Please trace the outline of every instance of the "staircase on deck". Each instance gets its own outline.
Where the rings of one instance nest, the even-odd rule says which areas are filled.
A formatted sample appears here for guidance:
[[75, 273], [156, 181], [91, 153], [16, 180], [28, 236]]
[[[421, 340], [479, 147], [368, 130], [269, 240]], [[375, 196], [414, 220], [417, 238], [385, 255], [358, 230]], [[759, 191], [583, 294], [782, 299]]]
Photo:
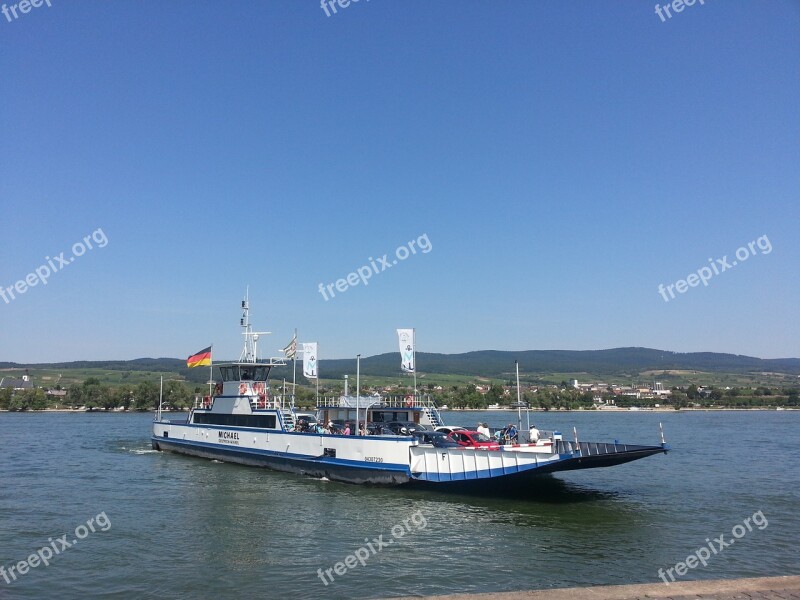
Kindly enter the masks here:
[[289, 431], [293, 431], [295, 426], [295, 420], [293, 411], [284, 408], [280, 410], [281, 419], [283, 423], [284, 430]]
[[431, 403], [430, 405], [423, 406], [423, 411], [426, 415], [430, 422], [433, 428], [443, 425], [442, 420], [438, 410], [435, 404]]

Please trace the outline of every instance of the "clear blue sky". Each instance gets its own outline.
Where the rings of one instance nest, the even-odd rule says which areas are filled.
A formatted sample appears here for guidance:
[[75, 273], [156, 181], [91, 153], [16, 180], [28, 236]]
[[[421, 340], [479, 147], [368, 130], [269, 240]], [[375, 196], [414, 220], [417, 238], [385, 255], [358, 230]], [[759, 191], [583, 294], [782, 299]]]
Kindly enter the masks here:
[[[288, 342], [296, 326], [302, 341], [319, 341], [321, 359], [397, 351], [396, 327], [416, 327], [418, 350], [449, 353], [483, 349], [586, 349], [643, 346], [679, 351], [719, 351], [767, 357], [799, 356], [800, 88], [800, 2], [699, 2], [662, 23], [650, 2], [361, 0], [327, 18], [316, 0], [255, 2], [51, 1], [10, 22], [0, 14], [0, 206], [4, 220], [0, 242], [0, 285], [7, 288], [100, 227], [109, 240], [0, 307], [0, 360], [27, 362], [186, 356], [214, 342], [217, 358], [239, 356], [239, 302], [249, 283], [255, 327], [275, 333], [261, 348], [271, 354]], [[425, 233], [433, 246], [327, 301], [317, 290]], [[765, 235], [772, 246], [665, 303], [657, 288], [677, 281]]]

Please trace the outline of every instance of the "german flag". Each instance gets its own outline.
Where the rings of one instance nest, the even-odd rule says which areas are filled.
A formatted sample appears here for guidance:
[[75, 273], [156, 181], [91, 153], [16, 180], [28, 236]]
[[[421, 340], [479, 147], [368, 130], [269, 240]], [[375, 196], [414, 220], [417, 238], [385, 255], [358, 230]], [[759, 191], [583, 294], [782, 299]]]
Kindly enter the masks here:
[[191, 368], [201, 366], [211, 366], [212, 355], [211, 354], [212, 348], [210, 345], [209, 347], [187, 358], [187, 367]]

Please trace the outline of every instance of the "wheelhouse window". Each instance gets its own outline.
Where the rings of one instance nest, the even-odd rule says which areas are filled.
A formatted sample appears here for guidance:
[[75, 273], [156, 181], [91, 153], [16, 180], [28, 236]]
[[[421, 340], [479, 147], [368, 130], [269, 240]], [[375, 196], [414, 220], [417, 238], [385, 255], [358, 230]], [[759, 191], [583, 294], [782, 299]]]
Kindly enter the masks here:
[[197, 412], [194, 416], [194, 423], [224, 426], [243, 427], [277, 429], [276, 420], [276, 415], [250, 415], [228, 414], [202, 413]]
[[223, 381], [239, 381], [239, 370], [238, 366], [220, 366], [219, 368]]
[[267, 382], [268, 378], [270, 367], [265, 365], [227, 365], [218, 367], [223, 381], [261, 381]]

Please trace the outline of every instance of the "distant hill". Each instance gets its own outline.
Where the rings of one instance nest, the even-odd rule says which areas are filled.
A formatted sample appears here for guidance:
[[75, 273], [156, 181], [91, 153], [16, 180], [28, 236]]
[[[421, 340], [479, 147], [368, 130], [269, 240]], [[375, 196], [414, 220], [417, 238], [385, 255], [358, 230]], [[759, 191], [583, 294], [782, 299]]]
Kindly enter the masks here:
[[[800, 358], [764, 359], [740, 355], [705, 352], [701, 353], [681, 353], [645, 348], [630, 347], [602, 350], [578, 351], [556, 350], [500, 351], [485, 350], [458, 354], [417, 353], [418, 372], [428, 374], [443, 374], [507, 379], [514, 372], [514, 361], [519, 360], [521, 373], [529, 375], [552, 373], [586, 373], [600, 377], [611, 376], [631, 377], [646, 371], [682, 370], [740, 374], [770, 372], [796, 376], [800, 374]], [[70, 370], [99, 369], [114, 371], [172, 372], [195, 382], [206, 382], [209, 373], [205, 368], [188, 369], [184, 359], [166, 358], [141, 358], [127, 361], [84, 361], [38, 364], [0, 363], [0, 369]], [[361, 373], [366, 376], [395, 377], [399, 376], [399, 353], [393, 352], [361, 359]], [[324, 379], [338, 378], [355, 372], [355, 359], [322, 359], [319, 371]], [[273, 379], [291, 378], [291, 367], [272, 369]]]
[[[653, 370], [692, 370], [729, 373], [778, 372], [793, 375], [800, 375], [800, 358], [776, 359], [762, 359], [739, 355], [715, 353], [680, 353], [644, 348], [619, 348], [604, 350], [582, 351], [548, 350], [512, 351], [497, 351], [487, 350], [456, 354], [417, 353], [417, 364], [419, 372], [503, 378], [514, 372], [514, 360], [519, 361], [520, 371], [525, 373], [582, 372], [593, 374], [633, 374]], [[399, 353], [387, 353], [361, 359], [361, 372], [366, 375], [381, 376], [395, 376], [399, 374]], [[340, 376], [354, 371], [354, 359], [321, 360], [324, 376]]]

